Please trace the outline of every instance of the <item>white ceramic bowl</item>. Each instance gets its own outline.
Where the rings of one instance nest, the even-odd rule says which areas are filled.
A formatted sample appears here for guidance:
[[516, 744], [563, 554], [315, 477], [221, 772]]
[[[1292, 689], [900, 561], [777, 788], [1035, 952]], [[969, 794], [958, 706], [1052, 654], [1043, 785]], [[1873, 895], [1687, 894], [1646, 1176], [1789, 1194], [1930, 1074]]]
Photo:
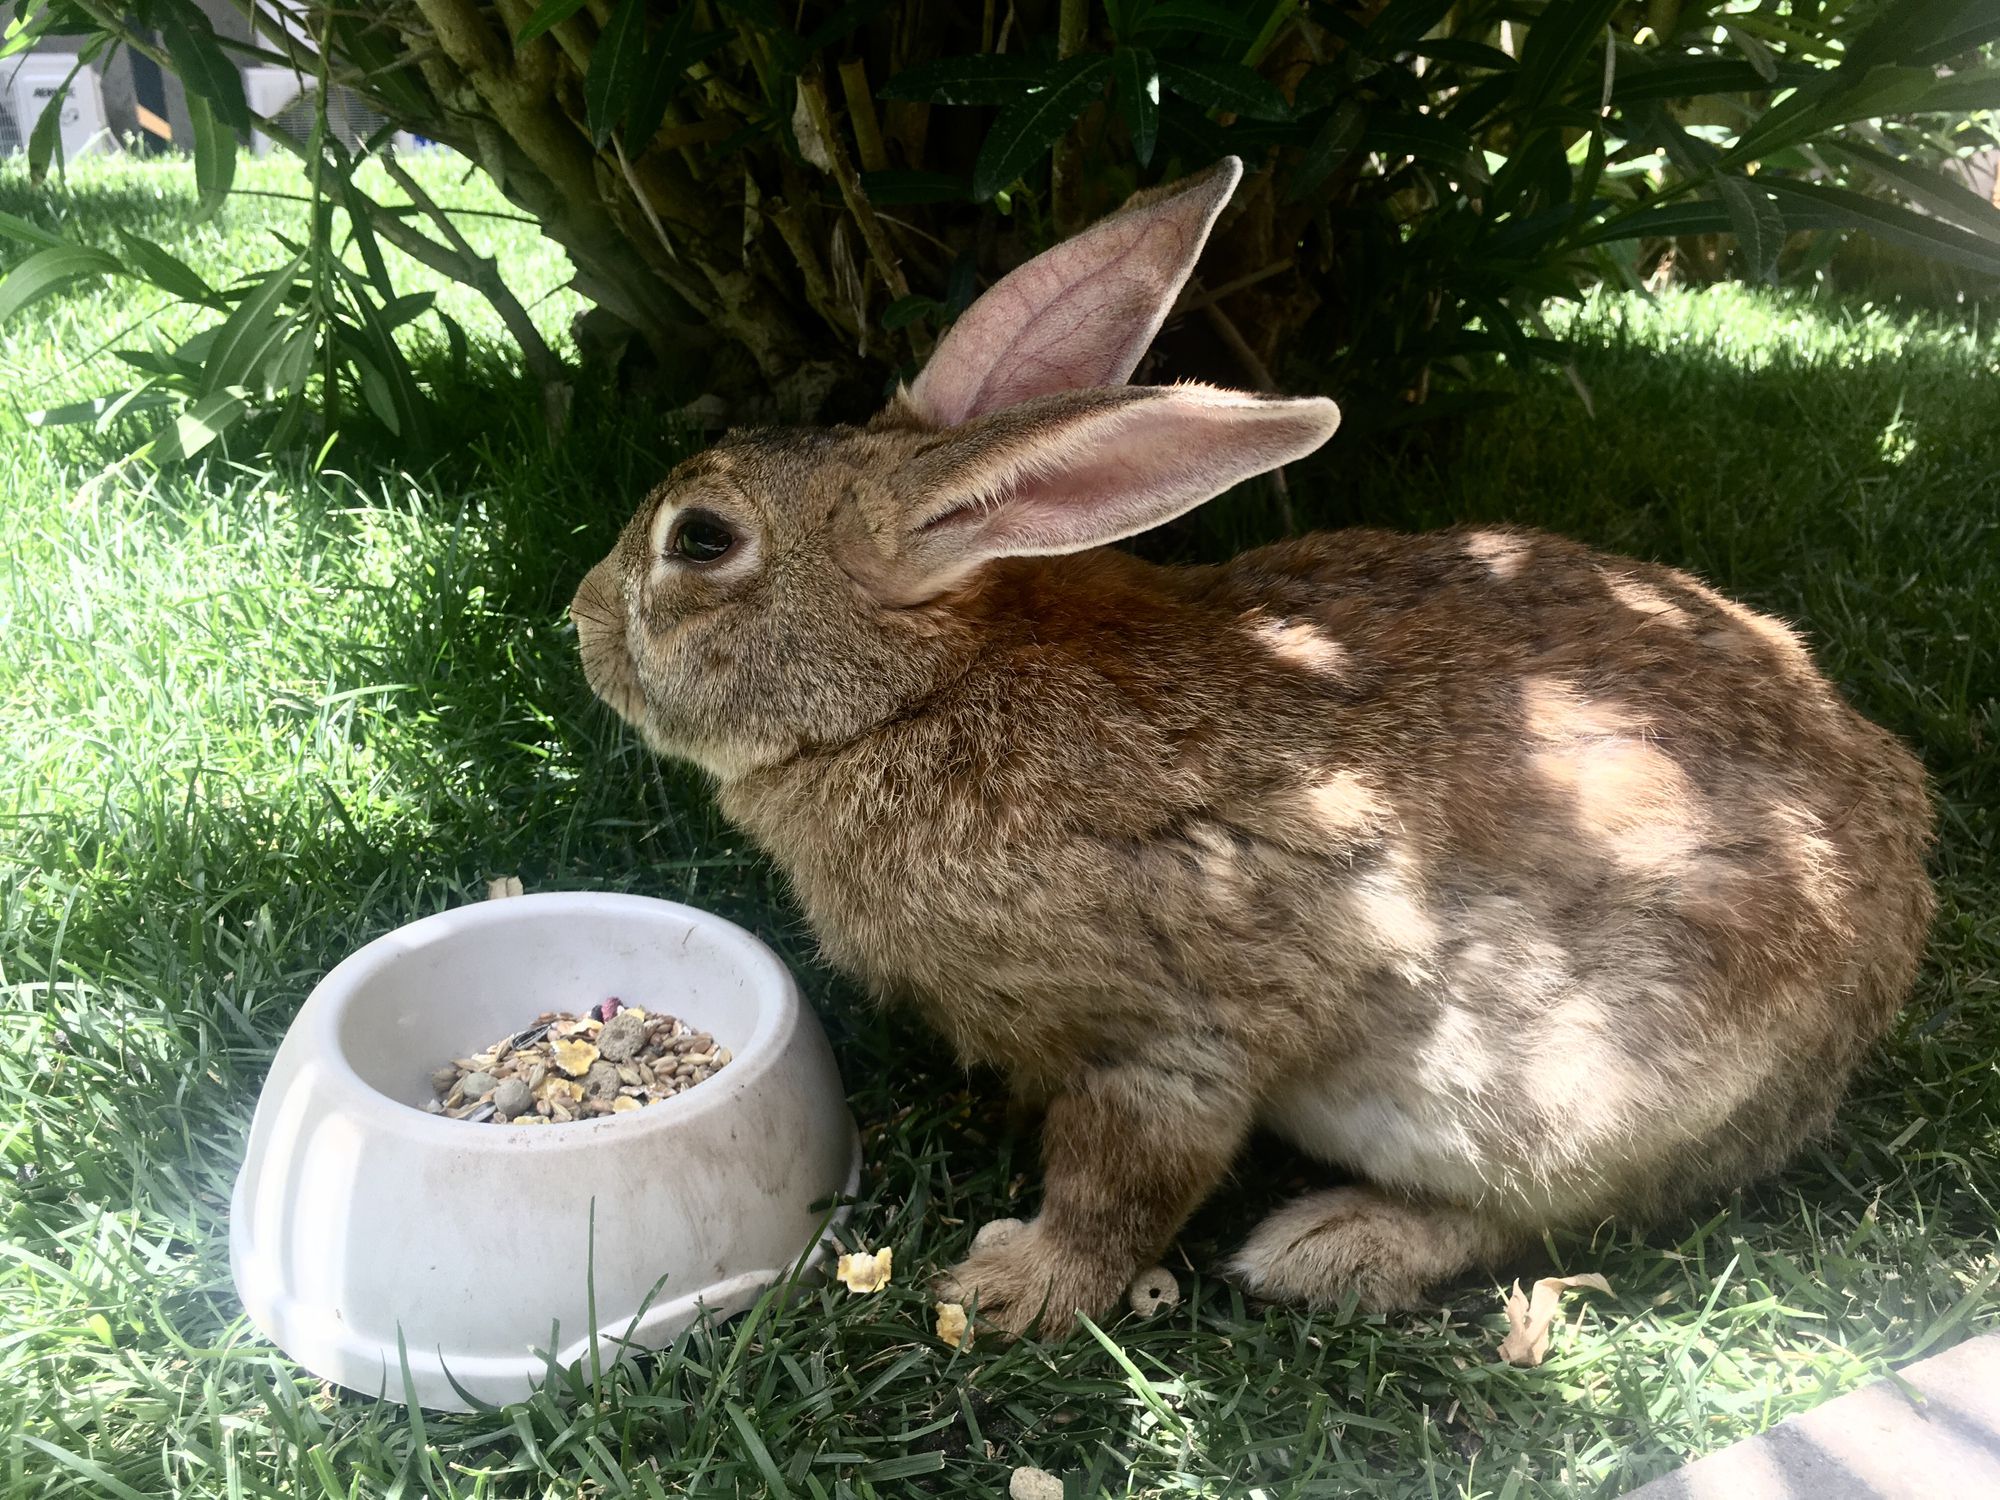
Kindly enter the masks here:
[[[404, 1400], [399, 1333], [419, 1403], [444, 1410], [467, 1409], [452, 1381], [483, 1402], [525, 1397], [555, 1359], [566, 1365], [589, 1350], [593, 1203], [596, 1323], [602, 1359], [668, 1343], [706, 1308], [720, 1317], [741, 1310], [802, 1263], [814, 1269], [828, 1251], [826, 1201], [857, 1186], [860, 1148], [829, 1045], [784, 965], [748, 932], [700, 910], [638, 896], [570, 893], [487, 901], [432, 916], [385, 935], [341, 963], [314, 990], [282, 1042], [257, 1107], [232, 1206], [231, 1266], [242, 1303], [259, 1329], [308, 1370], [353, 1390]], [[543, 1010], [585, 1011], [609, 996], [684, 1019], [734, 1050], [733, 1062], [681, 1095], [634, 1112], [536, 1128], [460, 1122], [426, 1113], [431, 1070], [521, 1029]]]

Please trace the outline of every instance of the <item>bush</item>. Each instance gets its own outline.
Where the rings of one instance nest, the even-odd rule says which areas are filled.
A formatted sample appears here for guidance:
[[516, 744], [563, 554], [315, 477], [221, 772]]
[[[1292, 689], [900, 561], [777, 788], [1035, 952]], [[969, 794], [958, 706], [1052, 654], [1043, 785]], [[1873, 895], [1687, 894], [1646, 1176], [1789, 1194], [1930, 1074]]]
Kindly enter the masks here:
[[[1536, 309], [1597, 279], [1637, 283], [1670, 258], [1755, 279], [1817, 275], [1841, 230], [1855, 228], [1983, 277], [2000, 270], [2000, 212], [1938, 169], [1995, 141], [1983, 112], [2000, 102], [2000, 76], [1981, 52], [2000, 34], [2000, 9], [1986, 0], [1258, 0], [1025, 0], [964, 6], [865, 0], [540, 0], [357, 0], [287, 11], [271, 0], [242, 0], [251, 40], [221, 38], [190, 0], [150, 0], [129, 12], [98, 0], [21, 0], [13, 47], [49, 30], [88, 31], [94, 48], [138, 47], [176, 70], [196, 101], [196, 161], [210, 206], [226, 197], [237, 133], [252, 124], [230, 58], [288, 62], [322, 85], [354, 88], [394, 123], [466, 152], [568, 252], [596, 312], [585, 349], [647, 348], [680, 399], [715, 391], [746, 414], [853, 415], [919, 363], [941, 329], [984, 283], [1142, 187], [1238, 153], [1251, 168], [1152, 373], [1333, 387], [1363, 424], [1449, 409], [1485, 359], [1557, 354]], [[352, 167], [388, 135], [351, 147], [321, 127], [303, 139], [259, 123], [318, 164], [324, 208], [270, 315], [304, 316], [315, 284], [348, 331], [322, 343], [354, 358], [307, 361], [274, 346], [268, 370], [212, 372], [199, 349], [193, 386], [258, 401], [344, 381], [379, 408], [402, 379], [379, 368], [404, 307], [377, 277], [313, 277], [313, 258], [384, 237], [506, 299], [492, 270], [462, 256], [442, 218], [362, 197]], [[152, 273], [141, 253], [109, 265], [72, 262], [0, 288], [1, 310], [74, 274]], [[217, 294], [236, 309], [272, 284], [268, 274]], [[528, 351], [553, 380], [554, 355]]]

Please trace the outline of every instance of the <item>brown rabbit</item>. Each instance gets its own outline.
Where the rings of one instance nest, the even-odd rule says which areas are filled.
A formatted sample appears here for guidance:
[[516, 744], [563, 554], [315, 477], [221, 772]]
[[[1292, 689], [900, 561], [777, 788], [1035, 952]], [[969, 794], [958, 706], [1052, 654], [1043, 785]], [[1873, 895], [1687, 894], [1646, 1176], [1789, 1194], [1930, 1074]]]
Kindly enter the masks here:
[[589, 683], [655, 746], [712, 773], [723, 808], [786, 868], [828, 954], [1045, 1106], [1043, 1209], [1028, 1228], [956, 1266], [948, 1280], [1003, 1330], [1104, 1313], [1263, 1126], [1368, 1183], [1301, 1197], [1255, 1228], [1231, 1268], [1253, 1294], [1386, 1310], [1555, 1226], [1650, 1214], [1770, 1171], [1828, 1122], [1846, 1081], [1911, 985], [1933, 903], [1923, 865], [1932, 819], [1920, 766], [1835, 694], [1791, 631], [1679, 573], [1523, 530], [1313, 534], [1210, 567], [1159, 568], [1105, 547], [1324, 443], [1338, 420], [1331, 401], [1122, 384], [1164, 319], [1241, 171], [1233, 162], [1129, 207], [1008, 275], [961, 317], [920, 377], [865, 428], [740, 433], [679, 467], [646, 501], [573, 604]]

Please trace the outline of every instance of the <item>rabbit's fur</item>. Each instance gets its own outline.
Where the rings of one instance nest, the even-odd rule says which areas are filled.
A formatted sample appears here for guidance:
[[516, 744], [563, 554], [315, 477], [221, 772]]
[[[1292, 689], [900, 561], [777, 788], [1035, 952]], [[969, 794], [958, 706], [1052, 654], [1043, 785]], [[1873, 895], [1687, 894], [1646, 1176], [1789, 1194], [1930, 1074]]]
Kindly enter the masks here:
[[[1223, 1175], [1258, 1125], [1358, 1174], [1369, 1185], [1303, 1197], [1254, 1230], [1232, 1268], [1252, 1292], [1315, 1304], [1410, 1305], [1433, 1283], [1563, 1225], [1651, 1214], [1771, 1170], [1827, 1123], [1849, 1075], [1898, 1010], [1918, 962], [1933, 902], [1923, 865], [1932, 819], [1920, 766], [1831, 690], [1791, 631], [1677, 572], [1524, 530], [1321, 534], [1254, 551], [1218, 567], [1165, 569], [1092, 545], [1176, 514], [1232, 480], [1310, 450], [1331, 430], [1331, 404], [1121, 385], [1175, 294], [1236, 174], [1227, 169], [1137, 207], [1014, 274], [966, 315], [919, 382], [866, 429], [739, 433], [675, 471], [582, 586], [574, 608], [591, 685], [658, 748], [709, 769], [724, 809], [787, 870], [828, 954], [1044, 1106], [1044, 1208], [1029, 1227], [950, 1272], [954, 1290], [1007, 1331], [1103, 1313]], [[723, 519], [735, 545], [712, 564], [678, 559], [673, 528], [695, 508]]]

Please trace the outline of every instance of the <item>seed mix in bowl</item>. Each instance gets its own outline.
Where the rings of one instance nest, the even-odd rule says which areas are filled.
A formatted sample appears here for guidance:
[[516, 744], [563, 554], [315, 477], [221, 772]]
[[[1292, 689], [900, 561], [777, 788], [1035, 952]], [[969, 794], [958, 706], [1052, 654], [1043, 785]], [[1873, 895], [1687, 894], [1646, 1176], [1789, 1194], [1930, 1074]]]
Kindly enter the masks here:
[[435, 1097], [426, 1106], [430, 1112], [475, 1123], [541, 1125], [630, 1111], [670, 1098], [713, 1075], [732, 1060], [731, 1050], [676, 1018], [625, 1005], [614, 996], [582, 1017], [569, 1012], [543, 1012], [531, 1025], [476, 1054], [438, 1067], [430, 1078]]

